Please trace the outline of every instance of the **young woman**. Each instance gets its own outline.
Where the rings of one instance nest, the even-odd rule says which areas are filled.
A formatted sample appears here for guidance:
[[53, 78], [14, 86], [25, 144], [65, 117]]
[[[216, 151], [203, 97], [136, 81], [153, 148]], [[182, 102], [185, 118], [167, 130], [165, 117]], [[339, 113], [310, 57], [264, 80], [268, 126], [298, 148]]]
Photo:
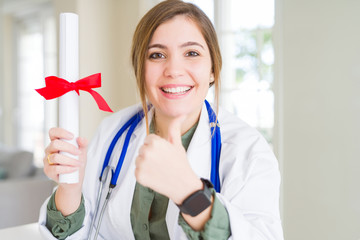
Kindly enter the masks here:
[[[157, 5], [142, 18], [135, 31], [132, 49], [132, 61], [142, 102], [141, 105], [132, 106], [110, 116], [103, 121], [88, 148], [86, 139], [77, 138], [79, 149], [59, 139], [71, 139], [73, 135], [63, 129], [55, 128], [49, 131], [51, 142], [45, 151], [44, 170], [47, 176], [57, 182], [59, 174], [80, 170], [80, 182], [76, 184], [59, 184], [53, 195], [44, 203], [40, 215], [41, 230], [47, 238], [70, 239], [87, 239], [89, 234], [98, 239], [243, 239], [283, 239], [278, 205], [280, 178], [277, 161], [265, 141], [259, 133], [234, 116], [216, 107], [212, 108], [205, 100], [209, 88], [214, 84], [217, 105], [221, 58], [215, 30], [206, 15], [194, 5], [176, 0], [168, 0]], [[115, 176], [119, 161], [122, 166], [117, 180], [113, 177], [110, 197], [105, 200], [110, 179], [106, 182], [98, 205], [97, 200], [104, 159], [108, 159], [115, 172], [109, 176]], [[117, 141], [113, 141], [119, 131], [127, 122], [130, 126]], [[59, 150], [80, 156], [78, 161], [59, 154]], [[122, 158], [122, 150], [128, 145], [126, 156]]]

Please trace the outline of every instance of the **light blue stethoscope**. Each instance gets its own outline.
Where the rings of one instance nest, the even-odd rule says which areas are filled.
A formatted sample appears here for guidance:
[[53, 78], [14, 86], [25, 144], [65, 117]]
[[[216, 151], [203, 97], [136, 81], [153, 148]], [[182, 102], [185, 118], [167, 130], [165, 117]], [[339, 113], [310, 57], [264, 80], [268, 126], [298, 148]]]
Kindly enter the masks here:
[[[100, 203], [100, 199], [102, 195], [103, 186], [106, 181], [109, 174], [111, 168], [111, 178], [109, 188], [103, 205], [100, 214], [95, 234], [94, 239], [97, 239], [103, 216], [104, 213], [113, 190], [116, 186], [119, 175], [123, 164], [131, 137], [134, 130], [138, 124], [143, 118], [144, 114], [142, 110], [137, 113], [124, 124], [117, 133], [113, 139], [106, 154], [99, 180], [100, 181], [96, 204], [96, 210], [90, 226], [88, 240], [90, 240], [93, 226], [97, 217], [99, 211]], [[211, 136], [211, 170], [210, 179], [214, 186], [216, 192], [220, 192], [219, 163], [220, 160], [221, 144], [220, 128], [214, 112], [207, 100], [205, 102], [209, 118]], [[129, 129], [126, 135], [124, 143], [119, 160], [116, 167], [115, 172], [109, 165], [111, 155], [117, 142], [122, 135], [129, 127]]]

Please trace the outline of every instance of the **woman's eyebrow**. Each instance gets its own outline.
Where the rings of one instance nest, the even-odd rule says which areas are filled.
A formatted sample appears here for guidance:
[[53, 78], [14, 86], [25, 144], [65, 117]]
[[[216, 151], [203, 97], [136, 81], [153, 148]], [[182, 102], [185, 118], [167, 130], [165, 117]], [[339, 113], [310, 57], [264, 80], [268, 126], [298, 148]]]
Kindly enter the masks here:
[[184, 42], [181, 46], [180, 44], [180, 47], [195, 46], [193, 45], [199, 46], [204, 49], [203, 45], [199, 44], [201, 43], [195, 42], [190, 41], [185, 43]]
[[149, 45], [148, 48], [148, 49], [155, 48], [165, 49], [168, 48], [164, 45], [160, 44], [151, 44], [153, 45]]
[[[197, 42], [189, 41], [190, 42], [186, 42], [180, 45], [181, 48], [191, 46], [199, 46], [204, 49], [203, 45], [201, 45], [201, 44]], [[167, 49], [167, 47], [165, 45], [161, 44], [151, 44], [153, 45], [149, 45], [148, 48], [149, 49], [154, 48]]]

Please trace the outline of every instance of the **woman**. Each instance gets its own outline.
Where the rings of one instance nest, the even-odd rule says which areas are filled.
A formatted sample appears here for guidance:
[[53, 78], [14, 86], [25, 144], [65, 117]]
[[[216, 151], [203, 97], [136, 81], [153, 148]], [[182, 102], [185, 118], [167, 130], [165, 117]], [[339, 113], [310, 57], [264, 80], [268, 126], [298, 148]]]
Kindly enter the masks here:
[[[283, 239], [278, 207], [280, 177], [276, 159], [263, 138], [257, 132], [229, 113], [219, 110], [214, 123], [218, 120], [221, 127], [221, 153], [219, 169], [220, 192], [216, 193], [213, 187], [206, 179], [210, 179], [212, 140], [217, 133], [211, 130], [209, 123], [211, 115], [204, 102], [209, 87], [214, 84], [216, 99], [218, 99], [221, 57], [215, 32], [211, 23], [204, 13], [194, 5], [176, 0], [169, 0], [159, 4], [149, 11], [141, 20], [134, 34], [132, 50], [132, 61], [142, 102], [142, 105], [133, 106], [116, 113], [104, 120], [88, 149], [85, 139], [77, 138], [79, 149], [59, 139], [72, 139], [71, 133], [59, 128], [51, 129], [49, 133], [51, 142], [45, 151], [44, 168], [46, 175], [58, 182], [58, 175], [76, 170], [80, 170], [80, 182], [76, 184], [60, 184], [50, 199], [44, 203], [39, 220], [42, 231], [48, 238], [71, 239], [86, 239], [90, 231], [93, 236], [99, 225], [99, 239], [269, 239]], [[119, 129], [142, 108], [145, 116], [134, 129], [130, 139], [126, 156], [117, 182], [103, 215], [101, 225], [97, 220], [92, 223], [97, 208], [96, 203], [100, 175], [108, 147]], [[116, 168], [126, 134], [124, 134], [115, 145], [110, 165]], [[58, 151], [68, 152], [74, 155], [79, 155], [79, 162], [59, 154]]]

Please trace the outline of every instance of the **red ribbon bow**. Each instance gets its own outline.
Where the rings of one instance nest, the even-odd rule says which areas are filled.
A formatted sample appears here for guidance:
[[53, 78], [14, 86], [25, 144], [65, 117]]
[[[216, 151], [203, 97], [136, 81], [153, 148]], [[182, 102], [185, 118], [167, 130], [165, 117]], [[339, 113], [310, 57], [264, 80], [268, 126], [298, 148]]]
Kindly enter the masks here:
[[75, 90], [79, 96], [79, 90], [87, 91], [92, 95], [96, 102], [99, 108], [104, 111], [113, 112], [108, 105], [101, 95], [91, 88], [96, 88], [101, 87], [101, 73], [97, 73], [81, 79], [75, 82], [68, 82], [67, 80], [54, 76], [50, 76], [45, 78], [46, 87], [35, 90], [47, 100], [53, 99], [61, 96], [70, 91]]

